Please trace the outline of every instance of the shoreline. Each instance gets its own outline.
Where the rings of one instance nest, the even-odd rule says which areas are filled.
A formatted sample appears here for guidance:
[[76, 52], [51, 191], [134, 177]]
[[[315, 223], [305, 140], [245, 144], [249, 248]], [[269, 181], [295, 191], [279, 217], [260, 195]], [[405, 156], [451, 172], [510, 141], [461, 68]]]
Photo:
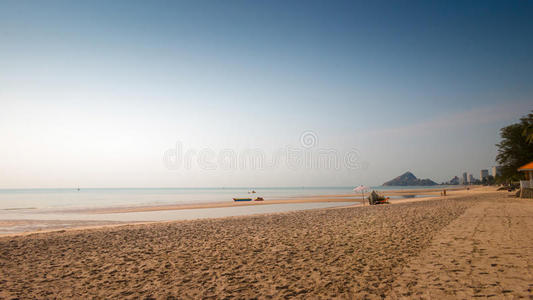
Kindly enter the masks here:
[[[341, 194], [321, 195], [301, 196], [282, 198], [273, 200], [242, 202], [227, 201], [225, 202], [209, 202], [194, 204], [175, 204], [153, 205], [136, 206], [114, 207], [98, 208], [84, 209], [66, 210], [63, 212], [79, 212], [99, 214], [121, 213], [155, 211], [176, 210], [197, 209], [214, 208], [231, 207], [250, 206], [276, 204], [308, 203], [325, 202], [352, 202], [357, 203], [366, 200], [368, 193], [364, 193], [366, 198], [362, 199], [361, 195], [353, 193], [354, 194]], [[444, 189], [429, 189], [392, 190], [388, 191], [379, 191], [380, 195], [389, 196], [420, 195], [436, 195]], [[466, 190], [463, 186], [451, 189], [445, 189], [449, 192]]]
[[[98, 209], [90, 210], [77, 210], [68, 212], [81, 212], [97, 214], [129, 213], [132, 212], [152, 212], [174, 210], [205, 209], [216, 208], [250, 206], [303, 203], [346, 202], [350, 202], [344, 197], [354, 197], [354, 194], [343, 194], [339, 195], [320, 195], [284, 200], [274, 200], [251, 203], [230, 202], [197, 204], [189, 205], [172, 205]], [[258, 216], [265, 216], [274, 214], [283, 214], [302, 210], [294, 210], [296, 211], [257, 213], [243, 215], [201, 218], [185, 220], [149, 221], [87, 221], [81, 220], [77, 221], [45, 220], [34, 219], [22, 220], [6, 220], [0, 221], [0, 223], [17, 222], [22, 224], [26, 224], [37, 221], [45, 223], [54, 223], [59, 222], [66, 223], [71, 222], [71, 226], [10, 233], [1, 233], [0, 238], [38, 234], [45, 234], [53, 232], [97, 229], [102, 228], [149, 224], [180, 222], [191, 222], [199, 220], [210, 220]], [[463, 196], [467, 190], [463, 188], [459, 188], [452, 190], [446, 190], [451, 192], [445, 197], [436, 194], [429, 197], [398, 199], [390, 199], [388, 205], [444, 199], [452, 199]], [[393, 190], [381, 194], [386, 196], [431, 194], [441, 191], [441, 189], [431, 189], [429, 190]], [[361, 203], [361, 199], [357, 199], [352, 205], [347, 205], [324, 208], [314, 208], [309, 210], [317, 210], [340, 209], [350, 207], [363, 207], [370, 206], [365, 202]], [[474, 191], [481, 187], [475, 187], [469, 191]], [[103, 224], [97, 225], [90, 225], [98, 222]]]

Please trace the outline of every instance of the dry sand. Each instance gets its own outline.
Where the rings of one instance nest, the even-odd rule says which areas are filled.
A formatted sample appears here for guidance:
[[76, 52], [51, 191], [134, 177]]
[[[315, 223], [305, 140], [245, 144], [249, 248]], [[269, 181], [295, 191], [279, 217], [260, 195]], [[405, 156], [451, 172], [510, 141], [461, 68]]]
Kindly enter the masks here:
[[533, 201], [508, 198], [506, 193], [479, 191], [460, 192], [447, 198], [388, 205], [315, 210], [268, 215], [194, 221], [123, 226], [86, 230], [76, 230], [0, 238], [0, 297], [43, 298], [108, 298], [170, 297], [183, 298], [330, 298], [334, 297], [347, 298], [417, 297], [436, 298], [450, 297], [467, 298], [480, 295], [501, 297], [531, 296], [533, 256]]
[[465, 299], [485, 297], [499, 299], [533, 298], [533, 200], [510, 198], [500, 196], [495, 199], [491, 197], [477, 203], [440, 232], [433, 240], [430, 246], [417, 257], [411, 260], [393, 285], [390, 295], [392, 299], [403, 298], [420, 298], [429, 299], [460, 298]]

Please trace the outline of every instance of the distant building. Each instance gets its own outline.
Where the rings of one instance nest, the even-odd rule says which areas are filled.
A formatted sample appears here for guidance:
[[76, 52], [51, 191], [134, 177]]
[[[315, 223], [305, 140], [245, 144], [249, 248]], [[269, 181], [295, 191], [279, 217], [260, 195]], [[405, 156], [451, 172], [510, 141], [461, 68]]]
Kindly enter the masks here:
[[492, 176], [496, 178], [497, 176], [501, 176], [501, 167], [499, 166], [493, 166], [492, 169]]
[[469, 184], [473, 184], [475, 180], [472, 174], [468, 174], [468, 182]]
[[468, 183], [468, 179], [467, 174], [465, 171], [462, 175], [462, 184], [466, 184]]
[[487, 169], [482, 169], [480, 172], [480, 180], [483, 181], [483, 179], [486, 179], [484, 178], [488, 179], [489, 173]]

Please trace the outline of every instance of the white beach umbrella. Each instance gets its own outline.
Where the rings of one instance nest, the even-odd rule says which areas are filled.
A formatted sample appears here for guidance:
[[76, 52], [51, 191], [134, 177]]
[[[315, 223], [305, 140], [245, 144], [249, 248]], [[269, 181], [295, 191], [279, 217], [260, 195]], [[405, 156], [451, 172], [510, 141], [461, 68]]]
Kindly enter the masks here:
[[364, 202], [364, 192], [368, 190], [369, 189], [368, 187], [364, 185], [361, 185], [357, 187], [352, 190], [357, 193], [360, 192], [362, 193], [362, 199]]

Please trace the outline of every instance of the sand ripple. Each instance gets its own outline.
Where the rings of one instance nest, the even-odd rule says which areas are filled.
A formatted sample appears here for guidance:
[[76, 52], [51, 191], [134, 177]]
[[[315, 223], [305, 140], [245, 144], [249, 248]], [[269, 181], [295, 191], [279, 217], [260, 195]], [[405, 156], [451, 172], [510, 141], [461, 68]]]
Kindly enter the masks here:
[[435, 234], [464, 212], [473, 201], [460, 200], [434, 200], [385, 206], [314, 210], [281, 214], [183, 222], [136, 225], [78, 231], [57, 232], [14, 237], [0, 238], [0, 297], [59, 298], [99, 297], [134, 298], [142, 297], [217, 298], [235, 297], [239, 298], [340, 297], [383, 297], [392, 287], [393, 282], [409, 259], [417, 255], [427, 247]]

